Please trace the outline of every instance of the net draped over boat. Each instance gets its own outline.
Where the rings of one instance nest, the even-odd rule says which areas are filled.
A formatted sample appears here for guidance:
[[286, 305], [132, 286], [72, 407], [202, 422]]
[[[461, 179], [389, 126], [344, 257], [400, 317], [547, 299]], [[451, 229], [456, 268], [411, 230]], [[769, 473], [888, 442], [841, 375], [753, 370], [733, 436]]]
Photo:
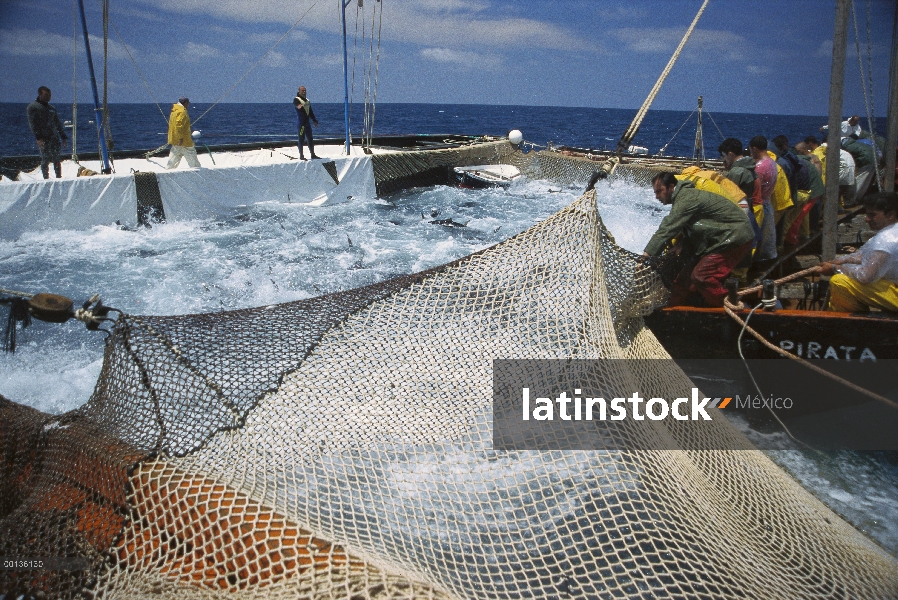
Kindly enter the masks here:
[[[4, 462], [0, 487], [0, 556], [73, 556], [87, 559], [89, 570], [0, 571], [5, 592], [94, 597], [539, 598], [687, 597], [706, 598], [886, 598], [898, 596], [898, 563], [803, 489], [721, 418], [707, 432], [745, 450], [699, 450], [719, 446], [719, 440], [691, 439], [676, 423], [658, 422], [656, 432], [690, 450], [500, 451], [492, 449], [492, 360], [498, 358], [668, 358], [665, 352], [641, 318], [667, 299], [658, 273], [618, 246], [602, 225], [592, 190], [564, 210], [511, 239], [454, 263], [371, 286], [297, 302], [236, 311], [172, 317], [121, 316], [113, 330], [96, 390], [84, 408], [56, 417], [6, 401], [0, 403], [0, 448]], [[674, 398], [692, 385], [671, 361], [658, 361], [659, 368], [602, 373], [636, 389], [651, 386]]]

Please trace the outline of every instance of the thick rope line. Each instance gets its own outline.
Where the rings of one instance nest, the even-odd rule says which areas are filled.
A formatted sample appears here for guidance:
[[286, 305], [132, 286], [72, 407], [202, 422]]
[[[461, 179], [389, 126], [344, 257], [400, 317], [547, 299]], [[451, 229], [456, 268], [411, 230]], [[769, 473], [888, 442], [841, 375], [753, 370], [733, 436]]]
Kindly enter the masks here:
[[823, 375], [849, 388], [887, 405], [898, 410], [898, 403], [857, 385], [823, 369], [815, 365], [808, 360], [791, 353], [773, 344], [752, 328], [733, 311], [743, 307], [731, 304], [728, 299], [724, 299], [724, 309], [727, 314], [743, 327], [749, 333], [766, 347], [784, 357], [797, 361], [803, 365], [819, 374]]
[[[814, 266], [773, 281], [775, 285], [779, 285], [808, 275], [814, 274], [819, 272], [819, 266]], [[756, 286], [739, 290], [738, 295], [740, 298], [747, 295], [763, 290], [763, 285]]]
[[692, 33], [707, 5], [710, 0], [704, 0], [703, 4], [695, 17], [674, 53], [643, 104], [638, 111], [636, 116], [631, 124], [618, 143], [618, 154], [627, 147], [632, 139], [636, 134], [648, 110], [676, 61], [679, 57], [682, 50]]
[[318, 3], [321, 0], [316, 0], [299, 18], [251, 67], [229, 88], [203, 113], [192, 123], [195, 124], [201, 119], [219, 103], [251, 73], [281, 42], [305, 17]]

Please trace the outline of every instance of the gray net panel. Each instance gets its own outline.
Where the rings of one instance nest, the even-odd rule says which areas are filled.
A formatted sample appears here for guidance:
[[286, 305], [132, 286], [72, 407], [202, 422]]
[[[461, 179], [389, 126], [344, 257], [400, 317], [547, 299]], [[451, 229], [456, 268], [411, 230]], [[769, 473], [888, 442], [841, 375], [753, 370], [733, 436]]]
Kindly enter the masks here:
[[[653, 430], [623, 430], [622, 435], [674, 444], [691, 450], [621, 451], [498, 451], [491, 448], [492, 359], [497, 358], [664, 358], [668, 355], [642, 323], [642, 316], [667, 300], [659, 275], [615, 244], [603, 227], [591, 192], [549, 219], [492, 248], [439, 268], [368, 287], [299, 302], [231, 312], [173, 317], [122, 317], [114, 328], [95, 393], [82, 409], [56, 418], [3, 400], [0, 433], [3, 475], [0, 481], [0, 556], [79, 556], [89, 563], [88, 571], [0, 571], [2, 590], [12, 595], [41, 592], [51, 597], [570, 598], [893, 598], [898, 596], [898, 563], [819, 502], [758, 451], [721, 417], [701, 435], [666, 421]], [[639, 361], [641, 367], [592, 373], [593, 378], [676, 398], [692, 385], [670, 361]], [[740, 451], [698, 450], [721, 446], [721, 439]]]

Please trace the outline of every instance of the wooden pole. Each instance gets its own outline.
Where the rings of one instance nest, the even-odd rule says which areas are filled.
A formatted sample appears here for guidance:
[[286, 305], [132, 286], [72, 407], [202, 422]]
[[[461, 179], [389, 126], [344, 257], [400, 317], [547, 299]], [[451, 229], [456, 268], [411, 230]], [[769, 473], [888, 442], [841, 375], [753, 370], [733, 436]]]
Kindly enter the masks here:
[[896, 144], [898, 140], [898, 6], [896, 6], [893, 23], [892, 44], [890, 63], [890, 95], [888, 107], [888, 119], [885, 148], [885, 168], [884, 191], [895, 192]]
[[823, 210], [823, 233], [821, 257], [823, 261], [830, 261], [835, 257], [837, 242], [837, 224], [839, 204], [839, 176], [841, 129], [848, 18], [850, 13], [852, 0], [837, 0], [833, 44], [826, 158], [826, 192]]

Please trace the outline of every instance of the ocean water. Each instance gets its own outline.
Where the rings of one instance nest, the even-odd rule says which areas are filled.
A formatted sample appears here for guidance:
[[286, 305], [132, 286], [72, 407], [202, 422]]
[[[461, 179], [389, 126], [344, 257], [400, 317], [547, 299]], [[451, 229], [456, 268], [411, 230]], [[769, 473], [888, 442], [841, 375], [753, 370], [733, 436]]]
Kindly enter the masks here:
[[[446, 104], [384, 104], [376, 106], [374, 128], [375, 135], [436, 134], [504, 135], [511, 129], [521, 129], [525, 141], [542, 146], [548, 143], [595, 149], [613, 149], [635, 115], [636, 110], [585, 108]], [[207, 145], [296, 139], [295, 112], [290, 101], [280, 104], [220, 104], [210, 108], [210, 104], [192, 104], [189, 111], [195, 129], [201, 131], [199, 142]], [[706, 104], [703, 114], [703, 131], [705, 156], [717, 158], [716, 149], [725, 137], [736, 137], [746, 144], [755, 135], [764, 135], [770, 140], [782, 133], [794, 144], [811, 134], [820, 137], [819, 127], [827, 123], [827, 116], [776, 115], [729, 113]], [[115, 150], [154, 149], [166, 143], [166, 120], [172, 105], [134, 104], [111, 104], [109, 112]], [[692, 156], [696, 131], [696, 116], [689, 106], [685, 111], [649, 111], [633, 141], [655, 153], [667, 144], [666, 156]], [[0, 156], [37, 155], [37, 147], [30, 133], [25, 114], [26, 104], [0, 103]], [[344, 137], [344, 109], [342, 104], [315, 103], [314, 109], [321, 125], [313, 130], [316, 137]], [[92, 105], [78, 104], [78, 152], [98, 152], [97, 127], [88, 121], [96, 118]], [[360, 137], [363, 121], [363, 106], [352, 105], [351, 128], [355, 137]], [[54, 102], [62, 120], [72, 120], [72, 105]], [[876, 132], [882, 136], [886, 130], [885, 118], [876, 119]], [[869, 129], [864, 118], [861, 126]]]
[[[87, 231], [60, 230], [31, 233], [0, 242], [0, 287], [32, 293], [44, 291], [62, 294], [80, 303], [98, 292], [106, 304], [134, 314], [172, 315], [224, 310], [290, 301], [355, 287], [448, 262], [506, 239], [548, 216], [577, 198], [582, 190], [541, 181], [520, 181], [506, 190], [468, 190], [439, 186], [406, 191], [383, 198], [362, 198], [346, 204], [313, 208], [272, 203], [254, 206], [231, 218], [168, 223], [132, 232], [101, 226]], [[385, 105], [378, 108], [375, 130], [378, 134], [431, 133], [503, 134], [514, 127], [523, 130], [526, 141], [611, 149], [635, 111], [564, 108], [449, 105]], [[87, 332], [80, 323], [55, 325], [38, 322], [18, 334], [18, 352], [0, 355], [0, 395], [51, 413], [61, 413], [81, 405], [90, 396], [102, 364], [103, 334]], [[892, 553], [898, 556], [898, 468], [891, 457], [853, 453], [823, 456], [803, 451], [784, 440], [783, 449], [768, 454], [829, 506]], [[292, 138], [292, 105], [243, 105], [218, 105], [194, 126], [208, 144]], [[598, 187], [602, 215], [619, 244], [633, 251], [640, 251], [665, 213], [647, 189], [607, 181]], [[795, 140], [816, 133], [826, 117], [712, 114], [725, 135], [747, 140], [758, 133], [770, 138], [782, 133]], [[165, 141], [163, 117], [154, 105], [112, 105], [113, 129], [117, 149], [156, 148]], [[0, 104], [0, 156], [35, 153], [24, 119], [24, 105]], [[670, 140], [690, 112], [651, 111], [635, 141], [654, 152]], [[315, 105], [321, 125], [315, 134], [320, 137], [341, 135], [342, 106]], [[695, 128], [686, 124], [666, 154], [691, 155]], [[85, 122], [79, 131], [79, 150], [95, 152], [96, 132]], [[706, 152], [712, 156], [721, 137], [705, 115]], [[435, 216], [468, 223], [466, 228], [447, 228], [429, 223]], [[195, 118], [209, 107], [200, 105], [190, 109]], [[70, 107], [58, 105], [63, 118], [70, 118]], [[764, 435], [740, 423], [747, 435]], [[81, 118], [92, 116], [82, 105]]]

